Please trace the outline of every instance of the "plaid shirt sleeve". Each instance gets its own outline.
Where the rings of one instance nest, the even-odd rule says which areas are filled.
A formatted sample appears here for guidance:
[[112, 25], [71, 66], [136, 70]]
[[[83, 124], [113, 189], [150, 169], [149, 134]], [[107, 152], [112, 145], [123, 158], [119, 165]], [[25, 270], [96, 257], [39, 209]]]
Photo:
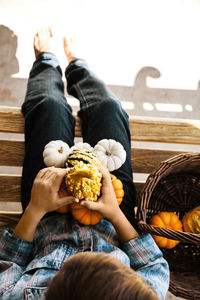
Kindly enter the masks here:
[[31, 255], [33, 248], [33, 244], [15, 237], [12, 234], [12, 230], [4, 228], [0, 234], [0, 299], [10, 299], [10, 294], [16, 283], [17, 283], [21, 276]]
[[140, 236], [121, 245], [121, 249], [129, 256], [131, 266], [136, 272], [142, 276], [145, 280], [157, 293], [160, 299], [165, 299], [167, 291], [169, 287], [169, 267], [167, 261], [163, 257], [162, 253], [154, 241], [150, 234], [146, 234]]
[[5, 228], [1, 231], [0, 238], [0, 260], [9, 261], [15, 263], [20, 266], [26, 266], [31, 254], [32, 254], [33, 248], [33, 243], [31, 243], [15, 237], [12, 234], [12, 230]]

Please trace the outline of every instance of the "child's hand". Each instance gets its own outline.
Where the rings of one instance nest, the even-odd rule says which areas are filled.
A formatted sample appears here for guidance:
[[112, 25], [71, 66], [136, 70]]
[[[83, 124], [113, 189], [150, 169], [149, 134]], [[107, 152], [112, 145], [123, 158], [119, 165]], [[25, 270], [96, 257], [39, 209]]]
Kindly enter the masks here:
[[64, 176], [67, 174], [67, 169], [56, 168], [54, 167], [48, 167], [50, 168], [45, 168], [39, 171], [34, 181], [31, 193], [31, 197], [30, 204], [31, 208], [44, 214], [56, 210], [61, 207], [75, 202], [79, 202], [79, 200], [72, 196], [69, 196], [61, 198], [59, 197], [58, 192]]
[[103, 179], [102, 194], [100, 198], [99, 198], [97, 202], [87, 201], [84, 200], [79, 203], [90, 210], [94, 210], [98, 212], [106, 218], [112, 221], [112, 217], [115, 215], [120, 211], [115, 194], [112, 184], [110, 174], [102, 168], [98, 167], [99, 171], [102, 173]]

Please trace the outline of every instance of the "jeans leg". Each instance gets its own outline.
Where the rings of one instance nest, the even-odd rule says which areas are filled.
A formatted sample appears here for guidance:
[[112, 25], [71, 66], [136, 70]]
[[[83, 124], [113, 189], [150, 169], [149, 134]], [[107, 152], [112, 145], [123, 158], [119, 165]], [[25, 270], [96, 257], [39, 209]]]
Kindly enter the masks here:
[[71, 108], [68, 104], [64, 95], [64, 87], [59, 66], [55, 66], [53, 63], [57, 59], [52, 55], [44, 54], [39, 56], [33, 65], [28, 82], [26, 97], [22, 107], [22, 111], [25, 118], [25, 155], [23, 167], [21, 189], [21, 198], [23, 211], [29, 203], [32, 185], [35, 177], [40, 169], [44, 168], [45, 166], [43, 162], [43, 151], [46, 144], [52, 140], [61, 140], [67, 143], [70, 147], [73, 145], [74, 137], [74, 130], [75, 122]]
[[68, 93], [79, 99], [81, 108], [79, 114], [82, 121], [82, 128], [83, 140], [92, 146], [96, 145], [98, 141], [104, 138], [113, 139], [121, 143], [126, 151], [127, 157], [125, 163], [117, 170], [113, 172], [123, 183], [125, 194], [124, 198], [120, 207], [132, 224], [135, 222], [134, 217], [135, 216], [134, 211], [136, 196], [135, 187], [133, 183], [131, 163], [130, 142], [129, 119], [127, 113], [122, 108], [121, 104], [114, 94], [110, 92], [104, 83], [94, 73], [90, 71], [85, 61], [79, 59], [71, 62], [69, 66], [67, 67], [66, 72], [67, 85]]

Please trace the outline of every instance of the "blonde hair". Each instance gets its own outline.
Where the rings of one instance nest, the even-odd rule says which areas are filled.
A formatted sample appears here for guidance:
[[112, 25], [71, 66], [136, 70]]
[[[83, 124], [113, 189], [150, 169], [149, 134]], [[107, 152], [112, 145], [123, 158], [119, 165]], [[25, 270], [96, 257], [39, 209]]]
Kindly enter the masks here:
[[147, 284], [143, 278], [130, 268], [108, 254], [102, 253], [84, 252], [75, 255], [67, 260], [61, 269], [51, 281], [45, 295], [47, 300], [69, 300], [120, 300], [118, 299], [129, 300], [135, 299], [144, 300], [159, 300], [154, 290]]

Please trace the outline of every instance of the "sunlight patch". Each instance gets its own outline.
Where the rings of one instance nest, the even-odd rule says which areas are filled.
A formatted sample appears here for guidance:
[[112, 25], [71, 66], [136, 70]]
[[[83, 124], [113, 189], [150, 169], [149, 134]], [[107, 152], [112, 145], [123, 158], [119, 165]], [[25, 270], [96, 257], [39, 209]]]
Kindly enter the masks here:
[[154, 109], [153, 105], [151, 103], [147, 102], [143, 103], [143, 106], [144, 110], [151, 111], [155, 110]]
[[160, 111], [176, 112], [182, 112], [183, 110], [183, 108], [181, 104], [176, 104], [160, 103], [156, 103], [155, 105], [157, 110]]

